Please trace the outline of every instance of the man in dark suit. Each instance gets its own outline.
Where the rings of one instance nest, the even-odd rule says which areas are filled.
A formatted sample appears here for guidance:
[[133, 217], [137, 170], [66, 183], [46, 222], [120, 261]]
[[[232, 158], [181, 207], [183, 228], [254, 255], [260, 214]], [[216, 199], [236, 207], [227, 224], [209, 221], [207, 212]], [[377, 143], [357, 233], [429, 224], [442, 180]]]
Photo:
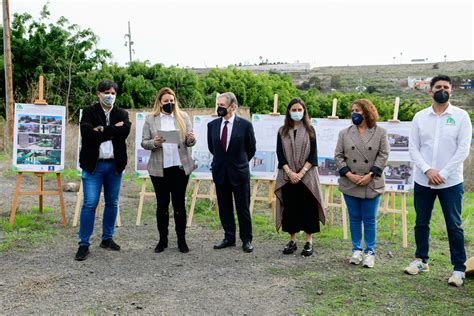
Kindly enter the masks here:
[[239, 104], [233, 92], [227, 92], [218, 96], [218, 106], [217, 111], [219, 118], [212, 121], [208, 124], [208, 148], [213, 155], [213, 159], [211, 167], [217, 195], [220, 219], [225, 232], [223, 240], [214, 246], [214, 249], [220, 249], [235, 245], [236, 231], [233, 208], [233, 200], [234, 198], [239, 223], [240, 237], [243, 243], [242, 247], [245, 252], [252, 252], [252, 225], [249, 207], [250, 201], [250, 179], [249, 162], [254, 156], [256, 149], [256, 142], [252, 124], [248, 121], [235, 115], [235, 111]]

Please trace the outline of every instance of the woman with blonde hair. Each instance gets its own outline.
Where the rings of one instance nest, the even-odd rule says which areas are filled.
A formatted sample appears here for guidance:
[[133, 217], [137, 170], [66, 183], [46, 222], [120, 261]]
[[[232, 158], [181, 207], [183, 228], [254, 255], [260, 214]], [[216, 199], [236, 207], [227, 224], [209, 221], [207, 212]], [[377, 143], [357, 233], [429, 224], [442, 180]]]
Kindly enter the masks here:
[[[190, 252], [185, 239], [186, 220], [185, 195], [190, 173], [195, 169], [195, 164], [192, 158], [191, 148], [196, 142], [195, 136], [192, 130], [192, 125], [188, 115], [179, 109], [178, 101], [173, 90], [165, 87], [158, 92], [152, 113], [147, 116], [144, 124], [141, 145], [144, 149], [151, 150], [151, 153], [147, 168], [154, 188], [157, 201], [157, 208], [156, 213], [159, 241], [154, 252], [161, 253], [168, 245], [168, 233], [170, 196], [173, 207], [178, 247], [182, 253]], [[179, 141], [175, 143], [169, 143], [159, 134], [163, 131], [177, 131], [179, 135]]]

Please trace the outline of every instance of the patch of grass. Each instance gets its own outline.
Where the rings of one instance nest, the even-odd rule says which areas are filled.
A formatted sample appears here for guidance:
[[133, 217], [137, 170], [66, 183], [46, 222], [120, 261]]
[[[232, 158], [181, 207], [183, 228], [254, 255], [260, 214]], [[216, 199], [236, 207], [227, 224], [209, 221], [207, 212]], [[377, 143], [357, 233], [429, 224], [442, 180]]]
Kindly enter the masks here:
[[19, 249], [46, 242], [58, 235], [61, 229], [63, 229], [60, 222], [60, 218], [54, 213], [52, 208], [44, 207], [43, 213], [39, 213], [38, 207], [34, 207], [26, 212], [18, 212], [16, 213], [14, 225], [10, 226], [8, 217], [0, 217], [0, 225], [1, 229], [0, 234], [0, 252], [1, 252], [14, 247]]

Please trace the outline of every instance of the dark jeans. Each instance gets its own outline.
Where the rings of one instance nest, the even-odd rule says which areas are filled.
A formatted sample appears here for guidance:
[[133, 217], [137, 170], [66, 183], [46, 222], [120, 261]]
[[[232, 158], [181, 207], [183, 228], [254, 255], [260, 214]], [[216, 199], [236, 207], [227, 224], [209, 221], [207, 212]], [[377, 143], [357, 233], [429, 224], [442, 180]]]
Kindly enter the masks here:
[[167, 241], [168, 237], [169, 214], [170, 195], [174, 213], [175, 228], [178, 239], [184, 239], [186, 227], [186, 219], [185, 196], [187, 186], [189, 178], [185, 173], [184, 170], [177, 166], [172, 166], [174, 167], [165, 168], [163, 177], [150, 176], [154, 189], [157, 201], [157, 208], [156, 212], [157, 226], [160, 237], [160, 240]]
[[243, 183], [236, 186], [233, 186], [227, 178], [227, 176], [223, 185], [216, 185], [216, 191], [219, 209], [220, 220], [225, 233], [224, 238], [231, 241], [235, 241], [236, 237], [236, 229], [234, 215], [234, 207], [233, 198], [235, 201], [237, 214], [239, 225], [240, 237], [243, 242], [252, 241], [252, 225], [249, 207], [250, 201], [250, 185], [249, 181]]
[[104, 187], [104, 196], [105, 204], [102, 224], [103, 228], [102, 241], [113, 237], [118, 208], [118, 200], [122, 177], [122, 173], [116, 173], [114, 160], [105, 162], [99, 161], [93, 173], [90, 173], [84, 170], [82, 172], [83, 191], [84, 197], [80, 218], [79, 243], [81, 245], [90, 246], [89, 239], [93, 232], [96, 210], [99, 200], [102, 187]]
[[433, 208], [436, 197], [438, 197], [441, 205], [446, 224], [450, 248], [451, 262], [455, 271], [460, 271], [464, 272], [466, 268], [465, 266], [466, 256], [464, 245], [464, 234], [461, 225], [462, 197], [464, 192], [463, 183], [450, 187], [441, 189], [434, 189], [420, 185], [415, 182], [414, 193], [414, 203], [416, 214], [416, 220], [415, 229], [416, 251], [415, 256], [426, 262], [428, 260], [430, 227], [429, 226]]

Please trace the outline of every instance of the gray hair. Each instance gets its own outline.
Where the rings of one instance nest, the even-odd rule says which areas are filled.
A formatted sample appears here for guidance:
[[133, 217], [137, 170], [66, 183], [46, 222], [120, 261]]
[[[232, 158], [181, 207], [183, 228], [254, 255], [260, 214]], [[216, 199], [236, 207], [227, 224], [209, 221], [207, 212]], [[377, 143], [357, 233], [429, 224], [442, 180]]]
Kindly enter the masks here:
[[229, 105], [230, 105], [234, 104], [237, 108], [238, 106], [238, 102], [236, 97], [234, 93], [232, 92], [226, 92], [224, 93], [219, 95], [218, 98], [226, 98], [226, 101], [227, 99]]

